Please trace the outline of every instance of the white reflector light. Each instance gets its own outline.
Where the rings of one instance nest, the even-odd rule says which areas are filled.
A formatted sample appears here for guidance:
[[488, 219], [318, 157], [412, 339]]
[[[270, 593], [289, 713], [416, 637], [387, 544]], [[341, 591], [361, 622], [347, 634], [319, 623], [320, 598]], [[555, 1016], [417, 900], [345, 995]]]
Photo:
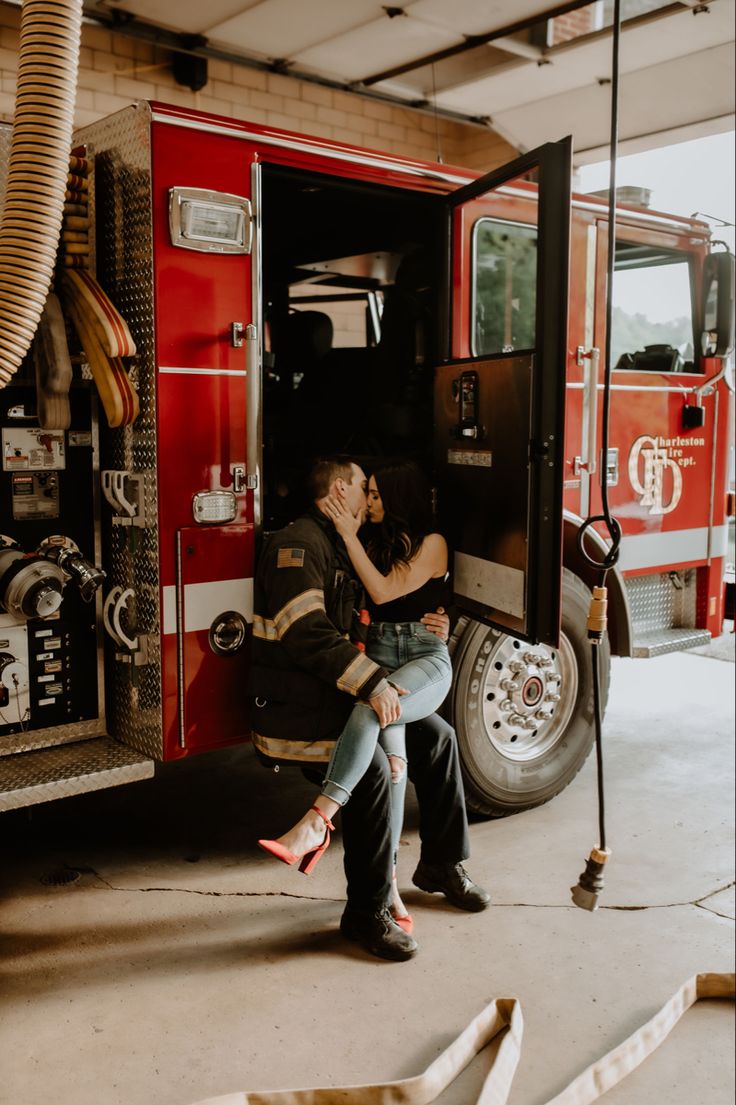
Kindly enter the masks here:
[[193, 495], [193, 514], [195, 522], [199, 524], [214, 524], [232, 521], [236, 515], [237, 505], [234, 493], [227, 491], [204, 491]]

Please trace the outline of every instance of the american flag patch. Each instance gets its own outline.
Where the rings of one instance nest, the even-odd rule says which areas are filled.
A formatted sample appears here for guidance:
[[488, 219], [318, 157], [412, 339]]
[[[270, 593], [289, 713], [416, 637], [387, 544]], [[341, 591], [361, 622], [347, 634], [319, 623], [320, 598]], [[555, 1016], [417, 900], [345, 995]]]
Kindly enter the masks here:
[[282, 548], [278, 551], [277, 560], [277, 568], [304, 567], [305, 550], [301, 548]]

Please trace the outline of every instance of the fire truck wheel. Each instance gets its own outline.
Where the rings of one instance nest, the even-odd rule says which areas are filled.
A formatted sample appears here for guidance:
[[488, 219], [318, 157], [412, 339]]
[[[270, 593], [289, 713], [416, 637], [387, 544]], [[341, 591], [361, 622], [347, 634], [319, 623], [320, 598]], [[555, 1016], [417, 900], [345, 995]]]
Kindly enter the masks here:
[[[455, 676], [448, 714], [457, 732], [468, 810], [483, 817], [504, 816], [543, 804], [566, 787], [582, 767], [594, 742], [594, 723], [591, 649], [586, 630], [590, 590], [568, 569], [563, 570], [562, 629], [559, 649], [530, 644], [480, 624], [470, 617], [460, 619], [450, 642]], [[607, 637], [599, 649], [601, 697], [604, 710], [607, 699], [610, 673], [610, 653]]]

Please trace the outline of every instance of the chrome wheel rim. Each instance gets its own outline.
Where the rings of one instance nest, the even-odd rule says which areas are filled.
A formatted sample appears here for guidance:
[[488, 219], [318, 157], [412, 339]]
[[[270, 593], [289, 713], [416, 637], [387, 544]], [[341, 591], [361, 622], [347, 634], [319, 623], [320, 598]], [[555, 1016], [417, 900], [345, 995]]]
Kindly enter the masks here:
[[529, 761], [548, 753], [564, 734], [573, 712], [578, 692], [578, 666], [574, 651], [568, 637], [563, 633], [557, 650], [544, 645], [530, 645], [511, 636], [491, 634], [481, 647], [488, 657], [482, 679], [474, 680], [471, 688], [481, 699], [481, 714], [487, 738], [497, 752], [509, 760], [520, 762]]

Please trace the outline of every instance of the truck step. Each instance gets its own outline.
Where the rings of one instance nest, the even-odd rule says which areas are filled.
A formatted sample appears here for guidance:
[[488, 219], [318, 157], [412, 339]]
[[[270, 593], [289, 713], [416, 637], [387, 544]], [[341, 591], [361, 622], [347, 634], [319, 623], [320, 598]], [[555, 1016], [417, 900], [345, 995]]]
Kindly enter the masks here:
[[649, 632], [638, 634], [635, 639], [632, 656], [637, 657], [653, 657], [676, 651], [681, 651], [710, 644], [711, 638], [710, 632], [705, 630], [677, 627], [668, 629], [660, 628]]
[[107, 736], [60, 746], [8, 756], [0, 758], [0, 811], [14, 809], [148, 778], [154, 774], [154, 761]]

